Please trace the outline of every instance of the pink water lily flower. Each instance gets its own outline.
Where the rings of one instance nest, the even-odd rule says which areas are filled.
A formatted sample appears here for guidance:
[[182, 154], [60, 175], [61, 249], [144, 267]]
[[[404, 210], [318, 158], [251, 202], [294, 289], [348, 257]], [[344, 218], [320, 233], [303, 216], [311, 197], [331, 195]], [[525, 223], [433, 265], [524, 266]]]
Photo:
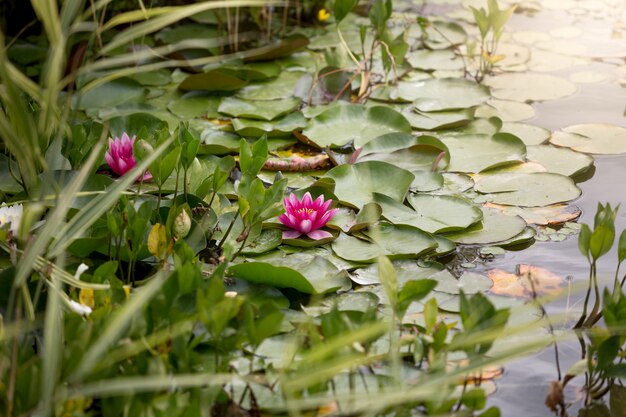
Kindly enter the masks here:
[[[105, 154], [106, 162], [113, 171], [120, 176], [133, 169], [136, 165], [136, 161], [133, 154], [133, 144], [137, 136], [129, 137], [127, 133], [124, 133], [121, 138], [116, 137], [113, 139], [109, 137], [109, 147]], [[138, 179], [148, 180], [152, 178], [152, 175], [147, 171]]]
[[332, 202], [331, 198], [325, 201], [322, 194], [317, 199], [313, 200], [309, 192], [307, 192], [300, 201], [295, 194], [291, 193], [288, 198], [284, 198], [284, 205], [287, 212], [277, 217], [280, 222], [291, 229], [283, 232], [283, 238], [290, 239], [294, 239], [300, 237], [303, 233], [310, 238], [316, 240], [332, 237], [332, 234], [326, 231], [320, 230], [336, 213], [337, 209], [328, 209]]

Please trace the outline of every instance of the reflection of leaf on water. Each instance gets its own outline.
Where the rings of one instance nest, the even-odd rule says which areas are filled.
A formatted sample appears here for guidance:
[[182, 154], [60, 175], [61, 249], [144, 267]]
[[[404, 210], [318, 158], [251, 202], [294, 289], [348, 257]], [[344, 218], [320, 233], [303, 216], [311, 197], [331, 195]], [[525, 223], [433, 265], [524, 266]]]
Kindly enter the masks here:
[[516, 273], [512, 273], [499, 269], [494, 269], [487, 272], [487, 274], [494, 282], [491, 292], [495, 294], [516, 297], [531, 297], [534, 291], [537, 295], [550, 294], [558, 294], [562, 289], [563, 279], [555, 274], [543, 268], [524, 264], [519, 264]]

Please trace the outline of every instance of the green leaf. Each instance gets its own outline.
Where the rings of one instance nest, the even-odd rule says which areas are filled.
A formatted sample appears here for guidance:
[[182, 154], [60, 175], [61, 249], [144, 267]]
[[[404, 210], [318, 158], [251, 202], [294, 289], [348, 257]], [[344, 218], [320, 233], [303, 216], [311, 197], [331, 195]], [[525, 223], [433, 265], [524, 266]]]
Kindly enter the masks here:
[[398, 306], [397, 308], [403, 315], [413, 301], [419, 301], [428, 295], [438, 284], [436, 280], [428, 279], [422, 279], [418, 280], [413, 280], [406, 282], [398, 295]]
[[343, 20], [347, 15], [350, 12], [357, 6], [358, 0], [335, 0], [334, 4], [333, 9], [335, 20], [337, 24]]
[[390, 108], [381, 106], [366, 107], [359, 105], [352, 104], [341, 106], [327, 110], [312, 119], [302, 133], [306, 137], [315, 145], [321, 149], [327, 146], [336, 147], [342, 147], [352, 141], [354, 147], [361, 147], [373, 139], [384, 134], [397, 132], [410, 133], [411, 127], [408, 121], [398, 112]]
[[590, 255], [590, 244], [591, 240], [592, 232], [587, 224], [582, 224], [579, 234], [578, 243], [579, 250], [589, 261]]
[[270, 121], [290, 113], [300, 105], [301, 100], [297, 98], [292, 98], [266, 101], [254, 100], [256, 101], [239, 99], [234, 97], [225, 97], [219, 106], [218, 111], [231, 116]]
[[441, 137], [442, 142], [447, 146], [450, 152], [450, 162], [446, 171], [459, 172], [476, 173], [495, 168], [525, 161], [526, 151], [526, 147], [520, 139], [512, 135], [504, 133], [499, 133], [492, 135], [487, 135], [481, 134], [448, 136]]
[[608, 252], [612, 248], [615, 237], [615, 233], [614, 230], [602, 224], [594, 229], [589, 242], [589, 249], [592, 259], [595, 261]]
[[410, 172], [385, 162], [373, 161], [367, 161], [351, 165], [347, 164], [335, 167], [326, 173], [325, 178], [332, 178], [335, 182], [335, 194], [343, 204], [359, 208], [374, 200], [374, 193], [383, 194], [397, 201], [403, 201], [414, 178]]
[[569, 147], [576, 151], [595, 154], [619, 154], [626, 153], [626, 128], [619, 126], [604, 124], [580, 124], [567, 127], [554, 133], [549, 141], [555, 145]]

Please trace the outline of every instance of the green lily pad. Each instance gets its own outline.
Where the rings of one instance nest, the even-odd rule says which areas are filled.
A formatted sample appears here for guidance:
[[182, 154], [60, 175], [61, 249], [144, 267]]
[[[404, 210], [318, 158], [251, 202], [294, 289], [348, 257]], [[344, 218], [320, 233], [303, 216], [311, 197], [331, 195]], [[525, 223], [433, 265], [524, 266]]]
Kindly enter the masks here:
[[403, 201], [414, 178], [412, 173], [385, 162], [375, 161], [367, 161], [351, 165], [347, 164], [338, 166], [327, 172], [325, 177], [335, 179], [335, 194], [343, 204], [357, 208], [360, 208], [369, 202], [373, 201], [373, 193], [381, 193], [399, 202]]
[[206, 129], [202, 131], [199, 152], [203, 154], [209, 154], [218, 155], [231, 153], [239, 151], [240, 146], [240, 136], [231, 132], [227, 132], [213, 129]]
[[494, 209], [482, 208], [483, 218], [481, 222], [477, 223], [463, 231], [447, 234], [444, 236], [460, 244], [491, 244], [506, 241], [522, 233], [526, 227], [526, 223], [520, 216], [508, 216]]
[[[403, 259], [398, 259], [391, 261], [397, 276], [398, 283], [402, 285], [409, 281], [428, 278], [438, 280], [437, 275], [449, 274], [453, 280], [454, 278], [450, 273], [442, 264], [435, 262], [428, 262], [422, 265], [417, 260]], [[360, 285], [367, 285], [380, 284], [378, 264], [371, 264], [366, 267], [358, 269], [352, 272], [351, 277], [354, 282]]]
[[411, 183], [410, 190], [416, 192], [430, 192], [435, 191], [439, 189], [443, 186], [444, 182], [444, 178], [442, 172], [435, 172], [424, 170], [416, 170], [411, 172], [415, 175], [415, 180]]
[[305, 313], [312, 316], [318, 316], [329, 313], [334, 309], [341, 311], [354, 311], [364, 313], [378, 307], [380, 300], [378, 296], [371, 292], [350, 292], [340, 294], [332, 295], [321, 300], [319, 304], [304, 306], [302, 308]]
[[577, 88], [576, 85], [565, 79], [550, 75], [543, 74], [523, 73], [505, 73], [486, 79], [485, 84], [491, 87], [493, 97], [500, 99], [518, 101], [522, 102], [529, 101], [540, 101], [553, 100], [569, 96], [575, 92]]
[[521, 233], [507, 240], [498, 243], [498, 246], [503, 247], [511, 247], [519, 245], [525, 244], [533, 240], [537, 234], [534, 228], [529, 226], [524, 229]]
[[551, 133], [548, 129], [543, 128], [529, 124], [516, 122], [506, 122], [502, 124], [501, 132], [513, 134], [522, 140], [527, 146], [532, 145], [541, 145], [549, 140]]
[[402, 114], [409, 122], [414, 129], [419, 130], [425, 130], [430, 131], [435, 130], [450, 129], [466, 125], [474, 118], [475, 110], [471, 108], [469, 109], [462, 109], [447, 111], [428, 112], [412, 111], [404, 111]]
[[506, 100], [490, 99], [483, 105], [476, 109], [475, 116], [483, 118], [497, 117], [506, 122], [517, 122], [529, 119], [535, 116], [536, 112], [534, 108], [529, 104], [510, 100]]
[[172, 80], [170, 70], [159, 70], [146, 72], [142, 72], [135, 74], [129, 77], [143, 85], [146, 86], [161, 86], [169, 84]]
[[425, 28], [425, 36], [423, 40], [426, 46], [430, 49], [446, 49], [451, 46], [464, 44], [467, 40], [467, 34], [463, 28], [458, 23], [441, 21], [431, 21], [429, 25]]
[[75, 98], [77, 108], [85, 110], [86, 109], [112, 108], [125, 103], [136, 103], [144, 97], [145, 88], [136, 81], [129, 78], [121, 78], [98, 86], [81, 94], [77, 94]]
[[360, 155], [363, 156], [373, 153], [387, 153], [408, 148], [418, 143], [418, 138], [412, 134], [404, 133], [389, 133], [376, 137], [363, 146]]
[[282, 257], [272, 257], [271, 263], [261, 262], [249, 262], [231, 266], [228, 270], [233, 276], [244, 279], [252, 283], [269, 285], [281, 288], [293, 288], [301, 292], [311, 294], [319, 294], [349, 288], [350, 282], [345, 271], [340, 271], [329, 261], [319, 256], [315, 256], [311, 259], [304, 258], [295, 254]]
[[461, 289], [466, 294], [473, 294], [486, 292], [493, 286], [493, 282], [491, 279], [484, 275], [473, 272], [464, 272], [458, 279], [451, 274], [447, 270], [443, 270], [430, 278], [435, 279], [439, 282], [434, 291], [457, 295], [460, 294]]
[[525, 160], [526, 148], [523, 142], [518, 138], [510, 134], [504, 133], [498, 133], [492, 136], [479, 134], [473, 135], [447, 136], [441, 137], [442, 142], [447, 146], [450, 151], [450, 161], [447, 171], [475, 173], [505, 165], [522, 162]]
[[238, 91], [236, 95], [242, 99], [251, 100], [270, 100], [285, 99], [293, 97], [297, 82], [305, 73], [298, 71], [283, 71], [277, 78], [266, 82], [252, 84], [245, 87]]
[[387, 107], [377, 106], [368, 108], [358, 105], [345, 105], [327, 110], [312, 119], [302, 133], [306, 137], [314, 144], [322, 149], [327, 146], [336, 147], [341, 147], [353, 141], [355, 147], [361, 147], [371, 140], [386, 133], [398, 132], [411, 133], [411, 127], [408, 121], [399, 113]]
[[224, 97], [218, 108], [219, 112], [238, 118], [259, 119], [257, 120], [271, 121], [279, 117], [290, 113], [298, 107], [301, 103], [300, 99], [295, 98], [267, 101], [262, 101], [244, 100], [233, 97]]
[[264, 229], [258, 237], [251, 242], [245, 246], [241, 253], [243, 255], [254, 255], [266, 253], [274, 249], [279, 246], [282, 242], [282, 234], [281, 230], [277, 229]]
[[392, 223], [397, 224], [413, 226], [430, 233], [444, 232], [462, 230], [482, 219], [482, 212], [475, 206], [456, 197], [423, 195], [409, 195], [408, 199], [414, 210], [384, 195], [374, 193], [375, 202], [379, 204], [383, 211], [383, 216]]
[[194, 90], [217, 91], [230, 91], [237, 90], [248, 84], [248, 80], [243, 77], [238, 71], [226, 68], [216, 68], [203, 73], [190, 75], [179, 84], [178, 88], [182, 90]]
[[571, 178], [559, 174], [539, 172], [541, 173], [506, 173], [487, 176], [480, 179], [475, 185], [475, 190], [486, 195], [489, 201], [498, 204], [532, 207], [544, 206], [572, 200], [580, 196], [581, 191], [575, 184]]
[[385, 225], [380, 228], [381, 230], [377, 233], [375, 241], [367, 241], [346, 235], [342, 233], [332, 244], [332, 249], [336, 255], [344, 259], [357, 262], [371, 263], [376, 261], [379, 256], [388, 256], [393, 259], [404, 258], [415, 258], [436, 248], [437, 244], [435, 240], [428, 234], [416, 228], [407, 226], [401, 226]]
[[549, 145], [540, 145], [536, 146], [527, 146], [527, 160], [539, 163], [545, 167], [549, 172], [556, 173], [567, 176], [574, 176], [587, 170], [593, 165], [594, 159], [589, 155], [573, 151], [567, 148], [559, 148]]
[[282, 118], [271, 121], [263, 121], [239, 118], [232, 119], [232, 125], [235, 131], [239, 134], [246, 137], [253, 137], [257, 138], [267, 134], [268, 137], [286, 137], [291, 136], [293, 131], [302, 128], [308, 123], [301, 112], [294, 112]]
[[436, 195], [451, 195], [453, 196], [460, 195], [464, 192], [472, 188], [473, 188], [475, 182], [471, 177], [465, 174], [453, 173], [446, 172], [442, 173], [443, 183], [441, 187], [437, 189], [432, 191], [431, 194]]
[[618, 126], [606, 124], [580, 124], [567, 127], [560, 131], [554, 132], [550, 140], [554, 145], [568, 147], [576, 151], [595, 154], [619, 154], [626, 153], [626, 128]]
[[482, 104], [490, 97], [489, 93], [489, 89], [472, 81], [461, 78], [444, 78], [442, 79], [431, 79], [413, 82], [400, 82], [395, 92], [390, 97], [413, 102], [413, 106], [418, 110], [424, 112], [428, 112], [455, 109], [464, 109]]
[[359, 161], [365, 161], [374, 160], [387, 162], [410, 171], [430, 171], [441, 153], [444, 152], [444, 156], [438, 165], [443, 168], [447, 165], [449, 158], [449, 153], [447, 147], [436, 137], [423, 135], [415, 139], [416, 144], [404, 149], [401, 149], [389, 152], [383, 152], [371, 153], [360, 158]]
[[433, 50], [422, 49], [407, 53], [405, 58], [413, 68], [427, 71], [440, 70], [460, 70], [464, 68], [463, 59], [450, 50]]
[[217, 109], [221, 100], [219, 97], [211, 96], [193, 91], [185, 94], [180, 98], [170, 101], [167, 106], [167, 109], [175, 115], [182, 118], [195, 118], [205, 116], [209, 118], [215, 118], [219, 117]]

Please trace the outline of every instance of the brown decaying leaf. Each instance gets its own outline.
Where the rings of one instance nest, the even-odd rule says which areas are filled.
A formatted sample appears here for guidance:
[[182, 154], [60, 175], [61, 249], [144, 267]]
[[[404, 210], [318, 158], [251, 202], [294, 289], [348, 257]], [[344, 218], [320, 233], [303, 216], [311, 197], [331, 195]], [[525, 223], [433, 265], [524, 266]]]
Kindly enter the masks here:
[[561, 381], [551, 381], [548, 390], [548, 394], [545, 401], [546, 406], [553, 412], [557, 412], [560, 408], [564, 408], [564, 402], [563, 387]]
[[537, 295], [542, 295], [547, 294], [554, 295], [560, 293], [564, 280], [560, 277], [544, 268], [523, 264], [518, 265], [516, 273], [512, 273], [499, 269], [494, 269], [487, 272], [488, 277], [491, 278], [494, 284], [490, 291], [495, 294], [507, 296], [528, 298], [533, 296], [533, 292]]

